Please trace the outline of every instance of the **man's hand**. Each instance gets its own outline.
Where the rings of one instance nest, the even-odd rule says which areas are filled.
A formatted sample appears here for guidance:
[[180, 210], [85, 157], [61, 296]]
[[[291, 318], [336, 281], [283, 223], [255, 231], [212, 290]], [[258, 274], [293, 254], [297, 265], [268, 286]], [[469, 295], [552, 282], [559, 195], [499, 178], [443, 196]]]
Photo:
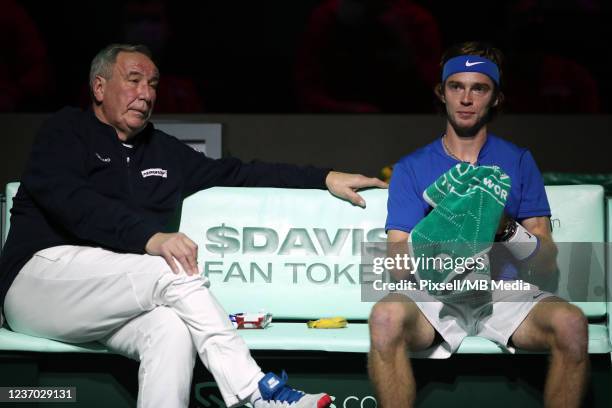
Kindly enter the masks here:
[[178, 274], [180, 270], [176, 262], [177, 260], [188, 275], [194, 275], [199, 273], [197, 266], [197, 253], [198, 247], [192, 240], [182, 233], [157, 233], [150, 238], [145, 247], [145, 251], [149, 254], [163, 257], [174, 273]]
[[331, 193], [337, 197], [348, 200], [353, 204], [364, 208], [366, 204], [364, 199], [354, 191], [364, 188], [373, 187], [384, 188], [388, 188], [388, 184], [374, 177], [370, 178], [359, 174], [341, 173], [343, 172], [330, 171], [326, 178], [326, 186]]

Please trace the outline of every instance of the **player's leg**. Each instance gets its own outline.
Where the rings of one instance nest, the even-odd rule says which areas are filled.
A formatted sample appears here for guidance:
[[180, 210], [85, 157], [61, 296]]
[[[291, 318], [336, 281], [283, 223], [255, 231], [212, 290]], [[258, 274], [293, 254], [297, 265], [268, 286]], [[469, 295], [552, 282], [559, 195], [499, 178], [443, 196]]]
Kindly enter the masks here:
[[369, 374], [377, 393], [379, 406], [386, 408], [395, 407], [409, 407], [414, 404], [416, 389], [415, 381], [408, 355], [408, 351], [424, 350], [432, 345], [436, 336], [436, 331], [413, 301], [405, 296], [398, 294], [391, 294], [374, 306], [370, 315], [369, 324], [371, 345], [368, 363]]
[[551, 359], [544, 392], [545, 407], [579, 407], [584, 394], [589, 370], [588, 341], [588, 321], [580, 309], [557, 297], [549, 297], [542, 300], [535, 305], [511, 337], [513, 344], [520, 348], [528, 350], [551, 350]]
[[100, 341], [111, 350], [132, 359], [140, 362], [138, 374], [139, 384], [137, 408], [161, 407], [168, 408], [188, 407], [193, 369], [197, 354], [189, 332], [183, 321], [170, 308], [161, 306], [155, 308], [136, 317]]

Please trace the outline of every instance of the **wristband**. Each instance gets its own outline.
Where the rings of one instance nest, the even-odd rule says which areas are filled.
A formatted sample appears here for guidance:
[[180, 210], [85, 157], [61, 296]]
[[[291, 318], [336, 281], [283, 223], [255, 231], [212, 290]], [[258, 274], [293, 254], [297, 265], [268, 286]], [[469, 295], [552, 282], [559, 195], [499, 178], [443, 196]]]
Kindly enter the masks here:
[[536, 253], [540, 245], [539, 239], [535, 235], [531, 233], [516, 221], [512, 221], [508, 224], [514, 224], [511, 226], [506, 228], [501, 241], [516, 259], [522, 261], [528, 259]]

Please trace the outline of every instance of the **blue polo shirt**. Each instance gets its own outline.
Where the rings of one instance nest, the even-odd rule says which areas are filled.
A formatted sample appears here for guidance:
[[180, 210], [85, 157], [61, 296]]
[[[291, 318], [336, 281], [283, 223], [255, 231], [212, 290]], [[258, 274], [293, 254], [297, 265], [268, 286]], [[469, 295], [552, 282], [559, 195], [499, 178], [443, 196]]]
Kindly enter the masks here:
[[[458, 163], [456, 159], [448, 155], [444, 149], [442, 139], [438, 138], [433, 142], [402, 158], [394, 167], [389, 189], [388, 207], [386, 230], [397, 230], [410, 232], [418, 222], [428, 214], [431, 208], [422, 197], [423, 191], [445, 172]], [[476, 165], [497, 165], [511, 178], [511, 188], [505, 209], [506, 214], [519, 221], [531, 217], [551, 215], [542, 177], [531, 154], [527, 149], [519, 147], [489, 133], [485, 143], [480, 151]], [[504, 273], [505, 280], [515, 278], [515, 273]]]

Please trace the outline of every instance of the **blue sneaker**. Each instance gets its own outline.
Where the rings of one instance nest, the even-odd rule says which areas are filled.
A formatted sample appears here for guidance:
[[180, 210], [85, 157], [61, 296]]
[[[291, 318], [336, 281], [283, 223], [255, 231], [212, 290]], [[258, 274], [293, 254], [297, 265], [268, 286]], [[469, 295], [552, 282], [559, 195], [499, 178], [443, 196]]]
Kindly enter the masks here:
[[306, 394], [302, 391], [296, 390], [287, 385], [287, 374], [283, 371], [280, 378], [273, 373], [266, 374], [259, 382], [259, 388], [262, 398], [257, 400], [253, 404], [255, 408], [328, 408], [332, 401], [326, 393], [314, 394]]

